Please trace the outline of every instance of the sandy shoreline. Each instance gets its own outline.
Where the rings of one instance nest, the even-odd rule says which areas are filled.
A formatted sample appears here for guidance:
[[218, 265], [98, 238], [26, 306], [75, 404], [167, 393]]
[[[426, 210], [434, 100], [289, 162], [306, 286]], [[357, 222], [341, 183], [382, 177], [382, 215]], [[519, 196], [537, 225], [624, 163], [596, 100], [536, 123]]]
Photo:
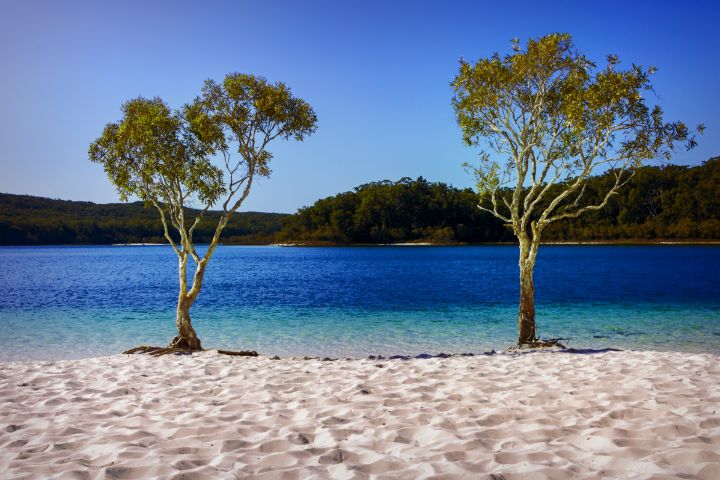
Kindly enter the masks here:
[[545, 353], [401, 360], [342, 360], [334, 361], [225, 357], [211, 352], [187, 356], [116, 356], [75, 361], [3, 363], [0, 375], [0, 470], [3, 478], [260, 478], [293, 479], [318, 478], [679, 478], [720, 479], [720, 357], [709, 354], [622, 351], [591, 354]]

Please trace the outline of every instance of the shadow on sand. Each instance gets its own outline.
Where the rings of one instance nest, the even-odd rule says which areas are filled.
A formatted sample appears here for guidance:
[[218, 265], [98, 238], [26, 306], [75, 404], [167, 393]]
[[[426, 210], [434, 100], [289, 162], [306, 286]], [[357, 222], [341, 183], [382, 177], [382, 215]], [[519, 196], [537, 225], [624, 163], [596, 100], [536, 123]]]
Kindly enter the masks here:
[[[500, 354], [509, 355], [522, 355], [542, 352], [557, 353], [582, 354], [597, 354], [611, 352], [619, 352], [623, 350], [615, 348], [592, 349], [593, 348], [571, 348], [545, 349], [537, 348], [539, 349], [517, 350], [509, 352], [497, 352], [493, 350], [477, 354], [473, 353], [468, 353], [450, 354], [446, 353], [432, 354], [421, 354], [413, 356], [405, 355], [395, 355], [387, 357], [380, 355], [371, 355], [366, 358], [369, 360], [400, 360], [423, 359], [483, 356], [491, 356]], [[335, 360], [328, 358], [322, 359], [328, 361]]]

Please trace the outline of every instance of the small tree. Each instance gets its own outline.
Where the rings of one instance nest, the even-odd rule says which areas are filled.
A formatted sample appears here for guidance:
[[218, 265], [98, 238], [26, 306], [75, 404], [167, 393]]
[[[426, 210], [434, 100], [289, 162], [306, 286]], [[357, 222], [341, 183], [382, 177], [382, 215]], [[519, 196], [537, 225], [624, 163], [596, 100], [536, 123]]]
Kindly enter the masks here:
[[[587, 212], [602, 209], [643, 162], [669, 153], [679, 141], [693, 148], [696, 141], [683, 122], [664, 122], [661, 107], [648, 108], [642, 94], [652, 91], [650, 77], [654, 70], [634, 65], [628, 70], [620, 70], [618, 56], [608, 55], [606, 66], [601, 69], [576, 50], [569, 34], [553, 34], [529, 41], [523, 50], [517, 39], [513, 41], [513, 53], [502, 57], [497, 53], [472, 65], [461, 60], [459, 72], [451, 84], [454, 90], [453, 104], [464, 141], [469, 145], [480, 147], [480, 164], [474, 167], [466, 165], [475, 175], [480, 199], [478, 207], [493, 214], [511, 227], [519, 242], [520, 292], [518, 345], [537, 343], [535, 316], [533, 272], [543, 230], [552, 222], [577, 217]], [[600, 203], [585, 202], [583, 195], [589, 176], [602, 171], [610, 172], [613, 180]]]
[[[267, 149], [270, 142], [277, 138], [302, 140], [316, 129], [317, 117], [308, 103], [292, 96], [290, 89], [283, 83], [270, 83], [264, 78], [246, 74], [228, 74], [220, 85], [208, 79], [199, 97], [179, 110], [173, 111], [159, 98], [149, 99], [139, 98], [128, 101], [122, 107], [123, 117], [119, 122], [106, 125], [101, 136], [89, 146], [90, 161], [101, 163], [124, 202], [135, 195], [158, 210], [164, 231], [164, 235], [179, 259], [179, 291], [176, 313], [177, 335], [163, 353], [176, 349], [201, 350], [201, 343], [191, 323], [190, 309], [200, 293], [206, 268], [229, 220], [247, 197], [256, 176], [269, 176], [272, 155]], [[203, 214], [220, 201], [222, 210], [211, 241], [203, 255], [197, 252], [193, 240], [193, 232], [203, 219]], [[191, 285], [186, 281], [189, 261], [195, 262], [195, 269]]]

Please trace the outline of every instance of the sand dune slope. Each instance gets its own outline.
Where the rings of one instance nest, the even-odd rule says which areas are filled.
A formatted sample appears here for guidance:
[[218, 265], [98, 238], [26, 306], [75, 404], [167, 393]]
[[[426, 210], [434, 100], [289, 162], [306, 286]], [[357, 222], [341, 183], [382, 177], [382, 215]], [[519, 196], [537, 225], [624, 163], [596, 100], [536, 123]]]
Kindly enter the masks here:
[[342, 360], [334, 361], [225, 357], [212, 353], [170, 357], [118, 356], [77, 361], [5, 363], [0, 374], [0, 478], [94, 479], [99, 478], [237, 478], [296, 479], [321, 478], [553, 479], [576, 478], [720, 478], [720, 368], [718, 356], [652, 352], [617, 352], [578, 354], [548, 353], [400, 360]]

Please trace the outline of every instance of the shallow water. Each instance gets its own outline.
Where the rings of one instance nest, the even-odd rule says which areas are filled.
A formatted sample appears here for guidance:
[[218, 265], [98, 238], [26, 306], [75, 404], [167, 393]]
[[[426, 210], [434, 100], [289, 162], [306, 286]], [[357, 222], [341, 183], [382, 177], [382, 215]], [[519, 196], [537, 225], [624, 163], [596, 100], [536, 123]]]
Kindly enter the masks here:
[[[209, 267], [202, 293], [192, 311], [195, 326], [206, 347], [249, 348], [264, 354], [292, 355], [353, 356], [482, 351], [505, 348], [515, 340], [517, 307], [517, 248], [512, 246], [442, 247], [225, 247], [219, 247]], [[76, 358], [113, 354], [140, 343], [165, 344], [174, 334], [174, 305], [177, 293], [177, 259], [168, 246], [116, 246], [108, 247], [0, 247], [0, 360]], [[720, 353], [720, 246], [542, 246], [535, 274], [538, 328], [541, 337], [563, 337], [573, 347], [611, 347]]]

